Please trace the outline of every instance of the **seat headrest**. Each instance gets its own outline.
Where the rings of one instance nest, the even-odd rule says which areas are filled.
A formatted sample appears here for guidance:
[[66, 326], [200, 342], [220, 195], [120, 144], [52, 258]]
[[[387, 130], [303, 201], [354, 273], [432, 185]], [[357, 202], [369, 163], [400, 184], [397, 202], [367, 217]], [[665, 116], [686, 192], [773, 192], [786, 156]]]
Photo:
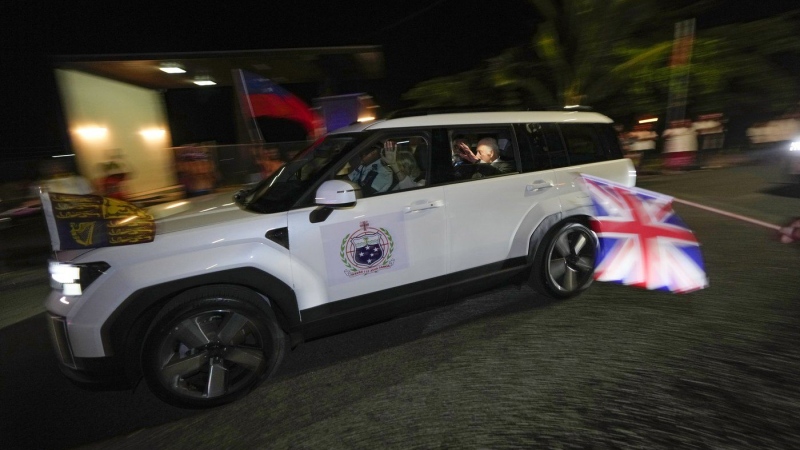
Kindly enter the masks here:
[[497, 140], [500, 158], [504, 160], [514, 160], [514, 154], [510, 139], [505, 138], [501, 138]]

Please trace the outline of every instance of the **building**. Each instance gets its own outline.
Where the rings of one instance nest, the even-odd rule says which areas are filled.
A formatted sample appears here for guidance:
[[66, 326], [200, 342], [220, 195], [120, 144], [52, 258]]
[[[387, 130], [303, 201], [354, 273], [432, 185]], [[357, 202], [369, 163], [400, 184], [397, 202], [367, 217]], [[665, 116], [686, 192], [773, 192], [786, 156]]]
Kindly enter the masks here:
[[[78, 171], [90, 180], [102, 179], [109, 169], [130, 171], [127, 188], [130, 193], [152, 192], [178, 183], [175, 167], [175, 148], [189, 145], [232, 146], [258, 143], [248, 131], [254, 121], [242, 113], [237, 97], [233, 74], [239, 69], [255, 73], [285, 87], [288, 91], [303, 90], [298, 96], [310, 99], [359, 93], [347, 88], [384, 77], [383, 50], [378, 46], [342, 47], [161, 54], [62, 56], [54, 58], [55, 75], [59, 90], [70, 147], [74, 153]], [[230, 170], [242, 170], [236, 164]]]

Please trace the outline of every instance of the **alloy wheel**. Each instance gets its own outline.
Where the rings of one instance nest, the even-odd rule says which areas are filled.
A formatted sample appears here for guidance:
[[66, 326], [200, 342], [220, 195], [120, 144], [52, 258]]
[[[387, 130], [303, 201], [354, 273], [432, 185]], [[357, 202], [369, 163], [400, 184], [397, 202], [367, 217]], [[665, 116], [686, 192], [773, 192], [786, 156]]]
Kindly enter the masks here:
[[596, 238], [593, 232], [581, 224], [574, 223], [563, 227], [550, 243], [546, 256], [545, 267], [548, 283], [559, 295], [568, 296], [584, 290], [592, 282], [596, 253]]
[[157, 355], [159, 363], [157, 370], [159, 382], [174, 395], [189, 399], [213, 399], [251, 386], [263, 373], [268, 363], [264, 355], [270, 339], [255, 322], [241, 313], [233, 310], [220, 309], [193, 313], [189, 316], [177, 320], [160, 341]]

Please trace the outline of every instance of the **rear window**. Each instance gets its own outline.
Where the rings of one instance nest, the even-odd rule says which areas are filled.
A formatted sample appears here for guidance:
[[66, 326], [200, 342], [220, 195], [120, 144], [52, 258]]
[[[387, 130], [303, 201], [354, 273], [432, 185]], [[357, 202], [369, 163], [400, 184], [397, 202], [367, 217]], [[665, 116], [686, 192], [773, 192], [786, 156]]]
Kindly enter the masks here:
[[559, 124], [571, 165], [576, 165], [621, 158], [622, 154], [618, 141], [613, 129], [609, 126], [604, 124]]
[[569, 166], [569, 160], [556, 124], [548, 123], [529, 123], [515, 125], [520, 147], [520, 153], [523, 171], [529, 172]]

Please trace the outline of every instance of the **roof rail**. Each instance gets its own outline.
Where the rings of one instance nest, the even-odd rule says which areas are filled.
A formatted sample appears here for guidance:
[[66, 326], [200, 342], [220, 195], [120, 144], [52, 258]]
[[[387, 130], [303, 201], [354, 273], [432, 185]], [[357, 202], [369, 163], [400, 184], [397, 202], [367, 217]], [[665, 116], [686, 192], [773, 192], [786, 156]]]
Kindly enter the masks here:
[[397, 110], [392, 112], [387, 115], [386, 119], [390, 119], [438, 114], [458, 113], [479, 112], [506, 111], [515, 111], [526, 110], [529, 108], [513, 107], [506, 105], [495, 105], [493, 106], [487, 105], [485, 106], [448, 107], [420, 108], [409, 108]]
[[387, 115], [386, 119], [393, 119], [407, 117], [422, 116], [436, 114], [479, 112], [510, 111], [579, 111], [583, 112], [594, 111], [593, 107], [586, 105], [571, 105], [560, 107], [548, 107], [534, 108], [517, 106], [501, 105], [480, 105], [481, 106], [449, 107], [419, 108], [409, 108], [397, 110], [392, 112]]
[[591, 106], [585, 105], [568, 105], [561, 107], [552, 108], [549, 110], [556, 111], [594, 111], [594, 110]]

